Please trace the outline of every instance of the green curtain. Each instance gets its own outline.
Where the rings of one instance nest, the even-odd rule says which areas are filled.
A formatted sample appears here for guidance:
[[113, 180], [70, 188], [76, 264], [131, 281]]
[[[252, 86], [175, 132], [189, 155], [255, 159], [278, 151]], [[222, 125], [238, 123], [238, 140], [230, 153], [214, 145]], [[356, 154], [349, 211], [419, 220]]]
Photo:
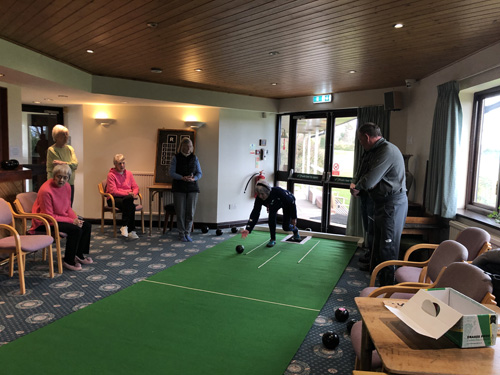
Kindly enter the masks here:
[[[389, 140], [390, 132], [390, 120], [391, 112], [384, 109], [384, 106], [372, 106], [370, 107], [362, 107], [358, 108], [358, 128], [366, 122], [372, 122], [376, 124], [380, 127], [383, 137]], [[350, 201], [347, 223], [346, 234], [353, 236], [364, 237], [364, 232], [362, 222], [361, 214], [360, 199], [352, 198]], [[355, 148], [354, 166], [353, 177], [359, 164], [363, 150], [358, 141], [355, 141]]]
[[424, 198], [424, 205], [427, 211], [435, 215], [441, 216], [445, 218], [453, 218], [456, 213], [457, 204], [456, 173], [456, 157], [459, 147], [462, 128], [462, 110], [459, 98], [459, 84], [455, 81], [450, 81], [437, 87], [438, 93], [434, 114], [429, 159], [426, 181], [426, 195]]

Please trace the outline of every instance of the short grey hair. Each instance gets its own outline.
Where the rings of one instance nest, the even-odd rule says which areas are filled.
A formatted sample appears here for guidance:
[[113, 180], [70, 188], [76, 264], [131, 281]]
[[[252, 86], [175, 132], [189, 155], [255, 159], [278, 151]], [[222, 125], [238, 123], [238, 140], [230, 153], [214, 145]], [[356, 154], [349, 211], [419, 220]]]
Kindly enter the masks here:
[[380, 127], [376, 124], [371, 122], [367, 122], [357, 129], [360, 134], [366, 134], [371, 137], [381, 137], [382, 135]]
[[52, 130], [52, 138], [55, 140], [58, 135], [62, 133], [68, 133], [69, 135], [69, 131], [65, 126], [58, 124], [57, 126], [56, 124]]
[[54, 177], [59, 173], [64, 173], [68, 175], [68, 178], [70, 178], [72, 174], [72, 171], [68, 164], [58, 164], [53, 168], [52, 172], [52, 176]]
[[117, 164], [117, 163], [125, 160], [125, 158], [123, 154], [116, 154], [113, 158], [113, 164]]

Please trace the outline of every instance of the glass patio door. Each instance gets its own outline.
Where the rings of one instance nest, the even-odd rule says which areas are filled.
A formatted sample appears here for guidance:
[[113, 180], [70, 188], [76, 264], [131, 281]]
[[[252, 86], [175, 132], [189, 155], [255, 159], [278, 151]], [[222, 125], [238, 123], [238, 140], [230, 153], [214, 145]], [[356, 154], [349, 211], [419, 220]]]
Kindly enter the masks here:
[[350, 198], [349, 185], [352, 175], [354, 156], [354, 145], [357, 120], [355, 110], [350, 111], [315, 113], [300, 115], [285, 115], [281, 117], [280, 130], [278, 184], [294, 193], [297, 204], [299, 227], [318, 231], [334, 233], [345, 233]]

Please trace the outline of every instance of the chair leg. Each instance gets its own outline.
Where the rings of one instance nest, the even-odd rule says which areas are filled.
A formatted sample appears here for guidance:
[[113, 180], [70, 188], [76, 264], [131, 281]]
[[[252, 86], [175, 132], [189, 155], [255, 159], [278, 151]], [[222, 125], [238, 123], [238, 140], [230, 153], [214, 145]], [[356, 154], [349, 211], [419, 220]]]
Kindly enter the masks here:
[[62, 256], [62, 254], [60, 244], [60, 239], [58, 240], [56, 240], [56, 251], [58, 267], [58, 273], [61, 274], [63, 273]]
[[116, 220], [116, 213], [117, 212], [113, 211], [113, 226], [114, 236], [116, 239], [117, 235]]
[[[102, 207], [101, 222], [101, 233], [104, 233], [104, 224], [105, 214], [104, 207]], [[104, 202], [103, 203], [104, 205]]]
[[17, 258], [18, 264], [18, 270], [20, 286], [20, 291], [21, 295], [24, 295], [26, 293], [25, 280], [24, 275], [24, 271], [23, 258], [24, 258], [23, 254], [18, 254]]
[[15, 257], [14, 253], [12, 253], [10, 254], [9, 267], [9, 277], [13, 277], [14, 271], [14, 265]]
[[141, 217], [142, 231], [143, 235], [145, 233], [145, 229], [144, 216], [144, 212], [142, 208], [141, 211]]
[[52, 245], [49, 245], [47, 249], [48, 254], [49, 258], [48, 260], [49, 264], [49, 276], [50, 278], [54, 278], [54, 273], [53, 258]]

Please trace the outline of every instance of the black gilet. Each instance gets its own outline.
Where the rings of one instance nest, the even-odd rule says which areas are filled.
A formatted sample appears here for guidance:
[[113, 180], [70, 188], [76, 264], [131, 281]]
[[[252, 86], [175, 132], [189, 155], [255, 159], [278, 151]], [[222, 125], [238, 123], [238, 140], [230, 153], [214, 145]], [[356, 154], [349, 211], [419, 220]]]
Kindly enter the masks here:
[[[196, 158], [194, 154], [191, 154], [186, 157], [182, 153], [178, 153], [175, 155], [176, 159], [176, 173], [182, 176], [187, 176], [196, 173]], [[191, 182], [180, 180], [174, 179], [172, 182], [172, 192], [198, 192], [199, 194], [199, 189], [197, 181]]]

